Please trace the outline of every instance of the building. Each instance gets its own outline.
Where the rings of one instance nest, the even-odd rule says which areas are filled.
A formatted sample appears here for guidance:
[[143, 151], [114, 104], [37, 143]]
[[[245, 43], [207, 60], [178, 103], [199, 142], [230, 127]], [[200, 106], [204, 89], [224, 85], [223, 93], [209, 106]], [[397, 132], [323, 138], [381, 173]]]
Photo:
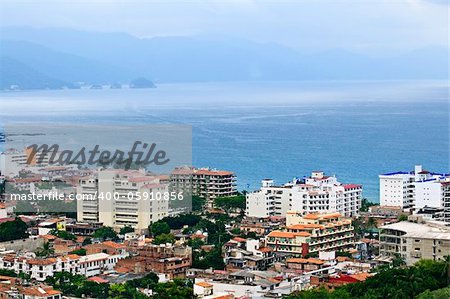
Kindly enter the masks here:
[[379, 175], [380, 185], [380, 205], [385, 206], [398, 206], [407, 209], [413, 208], [415, 206], [420, 208], [426, 205], [436, 207], [440, 205], [442, 200], [440, 195], [441, 189], [440, 184], [435, 182], [444, 181], [449, 178], [449, 174], [438, 173], [434, 173], [424, 170], [421, 165], [416, 165], [414, 171], [403, 171], [387, 173]]
[[202, 168], [198, 169], [193, 167], [188, 167], [186, 166], [177, 168], [170, 174], [170, 191], [179, 192], [183, 192], [204, 198], [208, 201], [208, 205], [212, 207], [214, 198], [221, 197], [233, 196], [237, 194], [236, 183], [236, 178], [233, 172], [206, 168]]
[[443, 221], [450, 222], [450, 175], [437, 177], [415, 183], [415, 213], [429, 214], [432, 219]]
[[259, 240], [251, 239], [247, 239], [236, 237], [223, 245], [224, 261], [228, 268], [238, 269], [259, 270], [265, 270], [274, 262], [273, 250], [268, 247], [261, 246]]
[[128, 272], [141, 273], [152, 272], [165, 274], [169, 279], [178, 278], [185, 278], [187, 269], [192, 265], [192, 248], [188, 246], [165, 244], [155, 245], [150, 244], [134, 249], [137, 255], [130, 258], [119, 261], [116, 270], [121, 270]]
[[80, 256], [73, 254], [51, 258], [29, 258], [22, 256], [8, 255], [0, 256], [0, 269], [5, 269], [12, 270], [18, 274], [22, 272], [29, 275], [33, 279], [40, 281], [44, 281], [48, 276], [53, 276], [55, 272], [68, 272], [74, 274], [79, 274], [88, 277], [95, 276], [110, 271], [112, 271], [118, 260], [122, 258], [120, 255], [111, 255], [104, 253], [97, 253], [84, 256]]
[[296, 272], [300, 273], [318, 270], [322, 269], [324, 267], [325, 261], [324, 261], [320, 259], [312, 258], [304, 259], [306, 258], [290, 258], [286, 260], [286, 266], [287, 268]]
[[58, 299], [62, 298], [62, 293], [54, 289], [50, 286], [40, 283], [30, 285], [29, 282], [24, 283], [22, 279], [6, 276], [0, 276], [0, 298], [10, 298], [33, 299]]
[[247, 194], [246, 203], [246, 216], [251, 217], [255, 217], [284, 216], [290, 210], [294, 210], [299, 211], [304, 214], [313, 213], [329, 213], [338, 212], [347, 217], [357, 216], [361, 207], [362, 193], [362, 186], [357, 184], [343, 184], [337, 181], [337, 178], [333, 176], [325, 176], [322, 171], [314, 171], [310, 177], [299, 180], [295, 179], [291, 182], [281, 186], [274, 186], [273, 180], [267, 179], [263, 180], [261, 189], [252, 193]]
[[363, 282], [372, 275], [368, 273], [346, 274], [341, 273], [339, 274], [334, 274], [330, 275], [326, 274], [312, 276], [310, 280], [310, 285], [314, 287], [322, 287], [328, 290], [332, 290], [336, 288], [336, 287], [340, 287], [347, 284]]
[[450, 250], [450, 228], [435, 222], [419, 222], [419, 223], [404, 221], [383, 226], [380, 232], [380, 255], [383, 257], [391, 257], [398, 254], [406, 261], [407, 265], [411, 265], [421, 259], [427, 259], [438, 260], [449, 254]]
[[242, 232], [246, 234], [253, 233], [257, 236], [263, 236], [267, 235], [271, 231], [277, 229], [283, 224], [284, 217], [280, 217], [272, 216], [274, 217], [260, 218], [250, 217], [246, 217], [241, 221], [237, 227]]
[[77, 195], [83, 199], [77, 201], [77, 216], [79, 222], [96, 223], [100, 222], [105, 226], [110, 226], [117, 230], [126, 226], [130, 226], [139, 232], [146, 232], [150, 224], [159, 220], [167, 216], [168, 212], [169, 201], [168, 184], [161, 182], [159, 176], [146, 174], [144, 171], [103, 170], [98, 172], [94, 175], [80, 179], [79, 185], [77, 188]]
[[287, 212], [286, 223], [286, 228], [282, 231], [273, 231], [266, 236], [266, 244], [276, 252], [287, 253], [294, 256], [305, 256], [309, 253], [318, 253], [321, 251], [342, 251], [354, 248], [355, 244], [354, 239], [354, 229], [350, 219], [342, 217], [339, 213], [325, 214], [308, 214], [303, 217], [300, 213], [293, 211]]
[[18, 176], [21, 170], [26, 167], [27, 163], [27, 156], [25, 151], [19, 151], [15, 149], [8, 149], [0, 154], [0, 173], [5, 176], [10, 177], [14, 177]]

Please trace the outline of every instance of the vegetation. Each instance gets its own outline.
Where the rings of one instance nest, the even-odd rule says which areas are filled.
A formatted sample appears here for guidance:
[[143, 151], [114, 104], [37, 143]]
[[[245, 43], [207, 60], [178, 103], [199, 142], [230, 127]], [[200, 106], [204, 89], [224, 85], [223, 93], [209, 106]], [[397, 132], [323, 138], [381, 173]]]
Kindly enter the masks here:
[[167, 233], [162, 233], [155, 238], [152, 243], [157, 245], [162, 244], [171, 243], [171, 244], [175, 243], [175, 237], [173, 234]]
[[67, 296], [81, 297], [102, 298], [108, 298], [110, 286], [106, 283], [98, 283], [91, 281], [87, 280], [84, 276], [76, 274], [72, 274], [68, 272], [56, 272], [53, 277], [49, 276], [46, 280], [46, 283], [52, 286], [56, 289], [60, 291]]
[[450, 287], [445, 287], [447, 288], [443, 288], [436, 290], [433, 291], [427, 290], [415, 298], [420, 299], [446, 299], [450, 298]]
[[133, 228], [130, 226], [124, 226], [126, 227], [122, 227], [120, 230], [119, 234], [124, 235], [124, 234], [134, 232], [134, 228]]
[[227, 212], [228, 213], [235, 211], [241, 213], [245, 210], [245, 206], [246, 198], [244, 195], [236, 195], [238, 196], [226, 197], [219, 197], [214, 200], [214, 202], [215, 206], [221, 208]]
[[163, 234], [169, 234], [170, 232], [170, 225], [165, 222], [161, 221], [157, 221], [149, 226], [149, 231], [155, 238]]
[[[138, 279], [131, 280], [121, 284], [98, 283], [87, 280], [83, 275], [75, 275], [68, 272], [57, 272], [54, 276], [46, 278], [46, 283], [61, 291], [66, 296], [71, 296], [80, 298], [85, 297], [105, 299], [106, 298], [123, 299], [127, 298], [140, 299], [148, 298], [167, 299], [165, 298], [175, 299], [194, 298], [192, 286], [191, 282], [187, 280], [174, 279], [174, 282], [162, 283], [158, 283], [158, 276], [154, 273], [150, 273], [143, 277]], [[138, 288], [147, 289], [152, 289], [155, 296], [149, 297], [140, 292]]]
[[13, 277], [17, 277], [17, 275], [14, 270], [4, 269], [0, 269], [0, 276], [6, 276]]
[[50, 231], [50, 234], [62, 239], [67, 240], [76, 240], [76, 236], [73, 234], [69, 232], [61, 230], [55, 230], [57, 229]]
[[[294, 299], [321, 298], [325, 299], [332, 298], [340, 299], [351, 298], [378, 299], [389, 298], [397, 299], [410, 298], [415, 298], [419, 296], [426, 296], [423, 294], [430, 294], [425, 292], [431, 292], [448, 286], [449, 261], [444, 261], [422, 260], [410, 267], [399, 267], [380, 269], [380, 272], [376, 275], [367, 279], [365, 282], [350, 284], [337, 288], [333, 291], [328, 291], [322, 288], [299, 292], [288, 296], [285, 298]], [[446, 290], [437, 292], [438, 296], [442, 292]], [[425, 299], [430, 297], [421, 297]]]
[[190, 281], [186, 280], [175, 279], [171, 282], [163, 283], [158, 283], [153, 290], [154, 290], [155, 294], [153, 297], [159, 299], [184, 299], [195, 298], [193, 294], [192, 284]]
[[367, 198], [363, 198], [361, 202], [361, 206], [360, 211], [363, 212], [368, 212], [370, 207], [373, 206], [377, 205], [376, 203], [370, 202]]
[[88, 237], [84, 239], [82, 243], [82, 247], [83, 246], [87, 245], [92, 244], [92, 239]]
[[206, 203], [206, 199], [202, 197], [194, 195], [192, 197], [192, 211], [195, 212], [199, 212], [203, 211], [203, 207], [204, 207]]
[[201, 219], [201, 217], [197, 215], [189, 214], [182, 214], [184, 215], [180, 215], [173, 217], [166, 217], [154, 223], [162, 222], [166, 223], [169, 225], [170, 229], [180, 229], [184, 227], [185, 225], [190, 226], [188, 227], [195, 226]]
[[400, 214], [402, 215], [399, 215], [398, 220], [399, 221], [408, 221], [408, 216], [404, 214]]
[[104, 240], [110, 239], [112, 240], [116, 240], [118, 237], [116, 232], [110, 227], [105, 226], [98, 229], [94, 232], [93, 237], [96, 238]]
[[220, 248], [215, 247], [214, 249], [208, 252], [203, 251], [197, 252], [199, 251], [194, 251], [193, 254], [193, 262], [192, 267], [194, 268], [203, 269], [207, 269], [212, 267], [213, 269], [222, 270], [225, 268], [225, 263], [224, 263]]
[[187, 245], [191, 247], [194, 250], [202, 248], [200, 247], [206, 244], [205, 243], [205, 242], [199, 238], [192, 238], [194, 239], [190, 239], [187, 241]]
[[86, 253], [86, 249], [82, 248], [69, 252], [72, 254], [75, 254], [81, 256], [85, 256], [87, 252]]
[[41, 257], [45, 257], [50, 256], [54, 254], [54, 249], [51, 247], [49, 242], [45, 242], [42, 247], [38, 248], [37, 248], [35, 252], [36, 256]]
[[26, 223], [21, 220], [20, 218], [16, 218], [16, 219], [12, 221], [8, 221], [0, 224], [0, 242], [13, 240], [27, 238], [28, 236]]

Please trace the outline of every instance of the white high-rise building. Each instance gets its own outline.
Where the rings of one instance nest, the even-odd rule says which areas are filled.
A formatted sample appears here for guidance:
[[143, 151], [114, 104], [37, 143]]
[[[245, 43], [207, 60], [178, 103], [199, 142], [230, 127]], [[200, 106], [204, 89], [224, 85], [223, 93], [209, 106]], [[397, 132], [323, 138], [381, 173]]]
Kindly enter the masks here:
[[423, 169], [421, 165], [416, 165], [414, 171], [408, 172], [395, 172], [379, 175], [380, 183], [380, 204], [383, 206], [398, 206], [407, 209], [415, 207], [420, 208], [425, 206], [440, 207], [441, 197], [441, 187], [438, 182], [447, 180], [449, 176], [448, 174], [432, 173]]
[[311, 177], [300, 180], [296, 180], [281, 186], [274, 186], [272, 180], [268, 179], [263, 180], [261, 189], [252, 193], [247, 194], [246, 205], [246, 215], [250, 217], [256, 217], [260, 218], [272, 216], [285, 216], [288, 210], [294, 210], [304, 214], [315, 213], [319, 212], [324, 213], [329, 213], [338, 212], [347, 217], [357, 216], [361, 205], [362, 193], [362, 186], [357, 184], [342, 184], [333, 176], [325, 176], [322, 171], [313, 171]]
[[26, 167], [27, 163], [27, 156], [25, 150], [20, 151], [13, 149], [9, 149], [4, 152], [0, 153], [0, 174], [9, 177], [14, 177], [18, 176], [21, 170]]
[[168, 184], [161, 182], [160, 177], [153, 175], [149, 175], [141, 171], [105, 170], [98, 172], [93, 176], [80, 179], [80, 183], [77, 189], [78, 196], [83, 196], [83, 200], [78, 200], [77, 205], [77, 217], [79, 222], [101, 222], [105, 226], [110, 226], [117, 230], [126, 226], [130, 226], [134, 228], [139, 232], [145, 232], [149, 224], [157, 221], [167, 216], [170, 197], [168, 190]]

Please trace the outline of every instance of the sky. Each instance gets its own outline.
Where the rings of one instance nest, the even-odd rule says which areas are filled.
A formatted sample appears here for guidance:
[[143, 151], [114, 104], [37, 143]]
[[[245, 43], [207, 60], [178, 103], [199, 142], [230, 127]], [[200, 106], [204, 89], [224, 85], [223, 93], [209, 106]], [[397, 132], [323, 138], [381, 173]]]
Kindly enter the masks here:
[[89, 31], [112, 32], [124, 32], [140, 37], [171, 36], [201, 36], [242, 38], [265, 43], [275, 43], [299, 49], [310, 50], [340, 48], [359, 52], [380, 54], [432, 46], [448, 46], [448, 26], [449, 0], [304, 0], [290, 1], [282, 0], [274, 1], [252, 0], [193, 1], [169, 0], [162, 1], [138, 0], [75, 0], [71, 1], [59, 0], [46, 1], [32, 0], [0, 0], [0, 26], [62, 27]]

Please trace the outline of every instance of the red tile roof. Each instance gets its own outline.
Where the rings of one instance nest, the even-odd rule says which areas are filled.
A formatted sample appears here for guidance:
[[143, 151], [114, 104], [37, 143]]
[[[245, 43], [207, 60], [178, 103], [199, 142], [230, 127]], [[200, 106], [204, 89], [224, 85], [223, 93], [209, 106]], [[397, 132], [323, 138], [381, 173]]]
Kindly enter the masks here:
[[362, 185], [356, 184], [344, 184], [343, 186], [345, 190], [352, 189], [358, 188], [356, 189], [358, 189], [362, 187]]
[[99, 283], [109, 283], [109, 281], [100, 277], [96, 276], [88, 278], [89, 281], [93, 281]]

